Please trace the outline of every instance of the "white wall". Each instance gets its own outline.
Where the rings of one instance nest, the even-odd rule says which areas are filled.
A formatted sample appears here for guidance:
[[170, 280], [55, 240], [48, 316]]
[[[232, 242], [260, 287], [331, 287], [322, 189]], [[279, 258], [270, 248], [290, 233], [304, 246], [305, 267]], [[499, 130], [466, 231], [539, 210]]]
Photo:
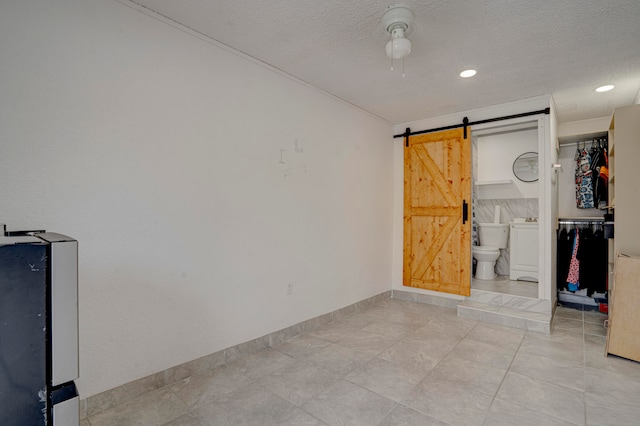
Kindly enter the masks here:
[[490, 134], [478, 136], [476, 140], [478, 155], [478, 181], [483, 182], [501, 180], [512, 180], [512, 185], [481, 185], [477, 189], [479, 198], [538, 198], [538, 182], [524, 182], [516, 178], [513, 172], [513, 163], [520, 155], [529, 152], [538, 152], [538, 136], [537, 128], [504, 133]]
[[[74, 236], [80, 243], [80, 393], [83, 398], [169, 367], [266, 334], [390, 289], [392, 260], [393, 147], [391, 126], [335, 99], [177, 28], [114, 1], [94, 0], [24, 1], [0, 4], [0, 49], [3, 58], [0, 78], [0, 220], [12, 229], [41, 228]], [[286, 296], [286, 285], [294, 282], [294, 295]]]

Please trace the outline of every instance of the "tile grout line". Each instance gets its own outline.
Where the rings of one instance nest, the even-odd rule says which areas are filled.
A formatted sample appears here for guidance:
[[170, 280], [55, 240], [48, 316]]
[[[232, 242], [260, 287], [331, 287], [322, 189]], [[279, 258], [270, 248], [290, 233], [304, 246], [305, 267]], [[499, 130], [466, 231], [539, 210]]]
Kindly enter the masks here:
[[[352, 372], [358, 368], [357, 366], [343, 374], [340, 374], [340, 379], [349, 383], [365, 391], [372, 393], [395, 403], [395, 405], [382, 417], [380, 421], [382, 421], [394, 410], [400, 405], [400, 402], [395, 401], [391, 399], [372, 390], [362, 386], [347, 379], [347, 376]], [[334, 342], [328, 341], [330, 345], [332, 344], [364, 354], [365, 353], [356, 349], [345, 346], [340, 344], [339, 342], [348, 338], [349, 337], [344, 337]], [[375, 355], [370, 359], [366, 363], [370, 362], [383, 352], [400, 341], [403, 337], [393, 343]], [[325, 424], [322, 420], [302, 408], [303, 403], [300, 407], [297, 407], [314, 418], [320, 421]], [[332, 371], [327, 369], [320, 365], [311, 364], [320, 369], [337, 375], [336, 373]], [[306, 401], [307, 402], [318, 396], [321, 392], [313, 396]], [[371, 333], [379, 336], [386, 337], [386, 336], [376, 333]], [[310, 331], [301, 334], [297, 337], [310, 333]], [[379, 302], [371, 305], [372, 306], [376, 306], [381, 302]], [[362, 331], [366, 326], [358, 329]], [[392, 321], [388, 321], [388, 322], [396, 323]], [[372, 321], [373, 324], [377, 321]], [[396, 364], [398, 364], [394, 362], [390, 361]]]
[[[170, 386], [171, 385], [165, 385], [166, 388], [179, 400], [186, 406], [188, 410], [187, 412], [192, 415], [193, 415], [203, 422], [205, 424], [210, 424], [209, 422], [204, 419], [194, 411], [195, 406], [192, 407], [177, 394]], [[176, 418], [177, 420], [180, 416]], [[176, 419], [174, 419], [170, 420], [172, 421]]]
[[[525, 335], [514, 355], [514, 357], [511, 362], [503, 379], [498, 388], [499, 390], [507, 374], [511, 371], [511, 367], [519, 351], [526, 336], [526, 334], [532, 331], [526, 331]], [[547, 382], [544, 380], [533, 378], [534, 380], [553, 385], [563, 387], [562, 385]], [[564, 421], [568, 421], [549, 413], [544, 413], [544, 414], [553, 418], [558, 419]], [[524, 406], [517, 402], [511, 402], [514, 404], [525, 409], [531, 409], [528, 407]], [[584, 425], [586, 425], [586, 402], [585, 404], [585, 411], [584, 413], [585, 417], [585, 421]], [[512, 372], [515, 374], [524, 375], [525, 377], [529, 377], [525, 374]], [[496, 400], [496, 397], [494, 396], [492, 403]], [[583, 367], [583, 376], [586, 374]], [[585, 393], [586, 392], [582, 391], [583, 397], [584, 398]], [[584, 355], [583, 356], [583, 364], [584, 362]], [[584, 337], [583, 340], [584, 342]], [[584, 378], [583, 381], [584, 383]], [[584, 354], [584, 350], [583, 353]]]
[[[402, 406], [411, 410], [421, 413], [437, 420], [448, 425], [451, 425], [449, 423], [437, 417], [432, 414], [423, 412], [404, 404], [400, 401], [396, 402], [385, 396], [350, 381], [346, 379], [347, 373], [343, 379], [359, 387], [382, 397], [391, 400], [397, 404], [380, 420], [382, 421], [394, 410], [399, 406]], [[414, 385], [414, 388], [428, 376], [458, 345], [474, 328], [482, 322], [475, 320], [478, 323], [472, 327], [466, 333], [431, 369], [420, 381]], [[388, 349], [388, 347], [373, 357], [372, 359], [376, 358], [380, 354]], [[390, 346], [389, 348], [402, 340], [408, 336], [405, 336]], [[393, 361], [388, 362], [401, 366], [403, 365]], [[432, 317], [425, 325], [426, 325], [436, 317]], [[413, 302], [417, 304], [421, 302]], [[370, 359], [367, 363], [371, 361]]]
[[[295, 408], [305, 413], [326, 426], [326, 423], [314, 415], [303, 408], [304, 405], [325, 391], [321, 391], [318, 393], [311, 396], [299, 405], [297, 405], [287, 400], [269, 389], [260, 383], [259, 384], [260, 379], [257, 379], [246, 385], [256, 384], [263, 388], [263, 389], [281, 399]], [[319, 365], [305, 361], [271, 347], [271, 349], [282, 354], [290, 357], [296, 361], [294, 362], [302, 362], [326, 372], [337, 375], [337, 373], [331, 371]], [[300, 336], [307, 335], [312, 331], [307, 331], [287, 340], [291, 340]], [[265, 377], [269, 376], [276, 372], [288, 367], [283, 365], [283, 367], [266, 375]], [[346, 380], [342, 376], [339, 380]], [[331, 341], [328, 346], [333, 344]]]
[[[272, 391], [256, 381], [255, 383], [263, 389], [288, 404], [294, 409], [298, 409], [303, 412], [322, 423], [327, 424], [321, 420], [311, 413], [310, 413], [302, 408], [303, 405], [307, 402], [314, 398], [315, 396], [310, 398], [304, 403], [299, 406], [289, 401], [277, 394], [273, 392]], [[282, 367], [285, 368], [287, 367]]]
[[[496, 397], [505, 380], [507, 375], [510, 371], [514, 361], [519, 351], [526, 336], [530, 331], [526, 330], [512, 358], [508, 367], [505, 372], [504, 376], [503, 376], [501, 381], [497, 388], [495, 393], [492, 398], [491, 403], [489, 406], [489, 411], [496, 400]], [[483, 426], [486, 419], [488, 413], [485, 413], [485, 416], [483, 420]], [[516, 403], [516, 405], [521, 406], [521, 405]], [[526, 406], [522, 408], [527, 408]]]
[[[414, 386], [417, 386], [421, 382], [426, 379], [426, 377], [433, 372], [447, 356], [451, 354], [454, 350], [478, 325], [482, 323], [481, 321], [477, 320], [472, 320], [477, 322], [476, 324], [468, 330], [450, 350], [437, 362], [419, 383]], [[435, 416], [432, 414], [426, 413], [408, 406], [406, 407], [422, 413], [440, 421], [444, 423], [449, 424], [449, 423], [440, 418]], [[486, 412], [484, 417], [482, 422], [486, 417]], [[493, 398], [491, 402], [493, 404]], [[489, 409], [491, 405], [490, 403]]]
[[[401, 403], [401, 401], [396, 401], [375, 391], [348, 380], [347, 377], [350, 373], [357, 369], [357, 366], [344, 374], [341, 375], [340, 380], [343, 380], [365, 391], [370, 392], [396, 404], [381, 418], [379, 423], [383, 421], [387, 417], [399, 406], [401, 405], [410, 409], [412, 407], [408, 407]], [[373, 357], [366, 361], [367, 364], [391, 347], [403, 340], [405, 336], [404, 336], [376, 354]], [[348, 338], [347, 336], [334, 342], [330, 342], [330, 344], [334, 344], [342, 347], [348, 349], [364, 354], [364, 352], [359, 351], [359, 350], [342, 345], [339, 342]], [[309, 413], [301, 407], [298, 407], [315, 418], [317, 418], [310, 413]], [[400, 366], [402, 365], [392, 361], [387, 362]], [[317, 367], [326, 371], [330, 371], [321, 366], [317, 366]], [[403, 324], [392, 321], [386, 321], [397, 324]], [[384, 337], [386, 336], [375, 333], [371, 333]], [[373, 306], [379, 304], [379, 302], [371, 305]], [[317, 396], [317, 395], [310, 398], [309, 401]], [[366, 326], [359, 329], [362, 331]], [[376, 322], [375, 319], [372, 324]], [[431, 318], [427, 323], [431, 321]]]

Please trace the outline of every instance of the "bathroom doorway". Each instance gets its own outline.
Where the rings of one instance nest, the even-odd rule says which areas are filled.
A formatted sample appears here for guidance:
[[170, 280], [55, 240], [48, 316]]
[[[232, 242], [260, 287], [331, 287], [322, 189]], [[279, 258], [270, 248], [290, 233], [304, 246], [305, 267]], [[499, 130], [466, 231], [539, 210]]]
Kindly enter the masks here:
[[[487, 246], [480, 237], [480, 224], [500, 224], [509, 230], [506, 244], [500, 247], [494, 266], [495, 276], [480, 274], [483, 279], [479, 279], [474, 275], [471, 280], [472, 289], [532, 298], [538, 298], [540, 293], [538, 286], [539, 277], [538, 246], [538, 220], [540, 216], [540, 184], [537, 176], [539, 160], [539, 129], [537, 120], [513, 124], [507, 124], [497, 127], [475, 130], [472, 142], [473, 210], [472, 225], [472, 246], [481, 247], [472, 251], [481, 252]], [[478, 256], [474, 256], [474, 264], [477, 265]], [[533, 235], [537, 237], [532, 240], [525, 240]], [[524, 254], [517, 251], [526, 250]], [[483, 263], [483, 269], [488, 267]]]

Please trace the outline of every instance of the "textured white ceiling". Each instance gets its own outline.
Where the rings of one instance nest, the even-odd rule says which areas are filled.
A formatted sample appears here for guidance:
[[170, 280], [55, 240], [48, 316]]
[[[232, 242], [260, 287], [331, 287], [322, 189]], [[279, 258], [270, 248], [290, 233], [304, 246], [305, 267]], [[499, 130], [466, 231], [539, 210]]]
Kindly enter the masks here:
[[[395, 124], [547, 94], [553, 95], [560, 123], [610, 115], [613, 108], [632, 104], [640, 89], [640, 0], [476, 0], [403, 0], [414, 12], [416, 25], [411, 40], [414, 48], [405, 63], [406, 78], [398, 70], [390, 72], [390, 61], [383, 52], [388, 36], [380, 24], [384, 10], [394, 1], [372, 0], [134, 0], [140, 5], [300, 79]], [[460, 79], [459, 72], [468, 68], [478, 69], [478, 75], [471, 79]], [[609, 83], [617, 85], [613, 91], [600, 94], [593, 91], [596, 87]]]

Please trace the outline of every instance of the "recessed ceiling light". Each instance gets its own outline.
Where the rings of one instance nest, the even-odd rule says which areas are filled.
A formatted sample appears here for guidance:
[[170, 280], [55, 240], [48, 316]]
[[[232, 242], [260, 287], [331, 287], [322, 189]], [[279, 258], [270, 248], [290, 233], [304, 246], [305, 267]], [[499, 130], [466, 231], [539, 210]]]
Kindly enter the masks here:
[[606, 92], [612, 90], [614, 87], [614, 85], [603, 85], [605, 86], [601, 86], [595, 89], [596, 92]]
[[476, 70], [472, 69], [462, 71], [459, 75], [460, 75], [460, 77], [466, 78], [473, 77], [475, 74], [476, 76]]

